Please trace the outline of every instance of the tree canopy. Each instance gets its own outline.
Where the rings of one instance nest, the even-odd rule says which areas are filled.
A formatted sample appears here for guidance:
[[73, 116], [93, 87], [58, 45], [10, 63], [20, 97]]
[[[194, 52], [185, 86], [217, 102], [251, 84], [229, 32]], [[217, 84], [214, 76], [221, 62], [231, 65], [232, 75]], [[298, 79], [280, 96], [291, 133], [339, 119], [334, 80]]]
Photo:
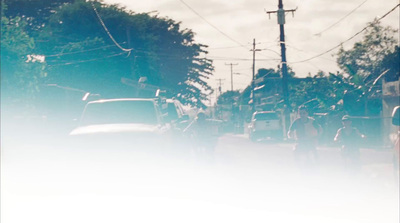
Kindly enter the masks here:
[[27, 24], [25, 20], [20, 17], [7, 18], [2, 15], [1, 24], [1, 91], [2, 103], [12, 102], [23, 104], [27, 106], [32, 106], [31, 102], [36, 92], [38, 92], [38, 82], [42, 74], [42, 65], [34, 62], [36, 61], [28, 56], [33, 54], [35, 46], [35, 40], [27, 33]]
[[[352, 49], [346, 50], [342, 46], [337, 55], [337, 63], [344, 73], [355, 79], [359, 77], [366, 83], [375, 80], [386, 69], [382, 64], [386, 57], [387, 57], [394, 52], [398, 41], [395, 37], [395, 35], [398, 31], [390, 27], [383, 27], [378, 20], [375, 20], [368, 24], [362, 40], [355, 43]], [[395, 73], [391, 72], [387, 75], [396, 75]]]
[[[40, 84], [57, 84], [100, 94], [105, 97], [126, 96], [134, 96], [135, 88], [140, 78], [145, 77], [145, 85], [166, 90], [168, 95], [179, 98], [183, 103], [203, 107], [203, 101], [211, 90], [206, 81], [212, 74], [213, 70], [212, 61], [206, 58], [207, 53], [206, 46], [195, 42], [194, 38], [195, 34], [189, 29], [182, 29], [180, 23], [171, 19], [145, 13], [136, 13], [118, 5], [110, 5], [99, 2], [87, 2], [83, 0], [58, 0], [51, 3], [47, 1], [8, 0], [4, 2], [8, 5], [3, 18], [19, 18], [25, 22], [25, 29], [30, 41], [36, 43], [30, 45], [30, 54], [45, 55], [45, 61], [44, 78], [40, 78]], [[122, 83], [122, 79], [130, 80], [134, 87]], [[20, 41], [19, 47], [23, 47], [25, 41]], [[5, 26], [6, 32], [14, 27]], [[20, 11], [15, 7], [21, 3]], [[2, 49], [6, 40], [2, 38]], [[26, 57], [25, 51], [19, 51]]]
[[[334, 111], [342, 111], [352, 115], [378, 115], [381, 108], [381, 92], [379, 80], [394, 81], [399, 79], [400, 75], [398, 39], [396, 37], [397, 30], [395, 30], [390, 27], [384, 27], [376, 20], [368, 24], [361, 41], [356, 42], [352, 48], [345, 50], [342, 46], [337, 55], [337, 62], [340, 69], [336, 74], [320, 71], [316, 74], [303, 78], [296, 77], [294, 72], [289, 68], [289, 92], [292, 109], [304, 104], [308, 104], [313, 111], [325, 112]], [[264, 68], [257, 71], [256, 78], [267, 77], [280, 77], [280, 69], [277, 70]], [[250, 99], [251, 86], [250, 86], [243, 92], [245, 105]], [[284, 105], [282, 99], [274, 108], [279, 108]], [[274, 87], [274, 85], [269, 86], [264, 81], [265, 87]]]

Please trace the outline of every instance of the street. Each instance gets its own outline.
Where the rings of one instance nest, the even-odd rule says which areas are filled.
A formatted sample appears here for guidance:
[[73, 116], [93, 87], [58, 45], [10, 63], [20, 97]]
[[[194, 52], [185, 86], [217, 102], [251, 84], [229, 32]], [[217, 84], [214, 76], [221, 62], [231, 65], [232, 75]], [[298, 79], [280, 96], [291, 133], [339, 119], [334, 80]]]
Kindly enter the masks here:
[[[226, 135], [220, 138], [216, 150], [216, 155], [217, 163], [227, 166], [231, 165], [237, 167], [250, 168], [269, 171], [270, 168], [287, 169], [294, 172], [298, 169], [295, 165], [293, 157], [293, 148], [294, 142], [285, 142], [269, 140], [262, 140], [255, 143], [251, 142], [246, 134], [240, 135]], [[361, 175], [367, 178], [375, 178], [388, 184], [395, 183], [392, 162], [392, 151], [387, 149], [383, 150], [373, 149], [362, 149], [361, 154], [362, 170]], [[339, 146], [334, 147], [318, 146], [319, 161], [317, 169], [322, 172], [333, 172], [338, 174], [344, 170], [344, 163], [340, 154]]]
[[108, 151], [80, 151], [68, 149], [56, 141], [44, 143], [39, 137], [32, 141], [8, 140], [2, 144], [2, 220], [8, 223], [19, 222], [223, 222], [372, 222], [398, 223], [399, 217], [399, 199], [398, 186], [393, 173], [390, 151], [362, 150], [362, 170], [358, 173], [348, 174], [343, 168], [338, 148], [319, 148], [320, 158], [318, 164], [308, 169], [299, 168], [293, 161], [291, 143], [263, 141], [259, 142], [251, 142], [246, 135], [229, 135], [220, 136], [214, 155], [205, 158], [192, 156], [160, 158], [115, 149]]

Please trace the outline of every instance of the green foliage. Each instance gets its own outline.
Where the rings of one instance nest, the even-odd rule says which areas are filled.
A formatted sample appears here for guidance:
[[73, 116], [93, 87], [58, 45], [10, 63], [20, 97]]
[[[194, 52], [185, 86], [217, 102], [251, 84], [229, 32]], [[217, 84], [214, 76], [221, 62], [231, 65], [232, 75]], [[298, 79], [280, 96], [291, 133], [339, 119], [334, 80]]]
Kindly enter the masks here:
[[264, 77], [268, 75], [268, 76], [270, 75], [271, 76], [275, 76], [279, 77], [280, 76], [279, 71], [275, 71], [274, 69], [270, 69], [260, 68], [255, 75], [256, 80], [258, 78]]
[[338, 57], [337, 61], [340, 68], [348, 75], [347, 82], [348, 87], [344, 96], [344, 108], [350, 113], [361, 115], [365, 115], [370, 114], [374, 115], [379, 114], [381, 107], [381, 87], [378, 81], [382, 78], [382, 74], [385, 74], [384, 78], [389, 81], [398, 79], [399, 75], [399, 55], [396, 36], [397, 30], [394, 30], [390, 27], [385, 27], [381, 26], [379, 20], [369, 23], [361, 41], [355, 43], [352, 49], [346, 51], [342, 47], [338, 53]]
[[291, 105], [294, 109], [301, 105], [311, 101], [314, 103], [311, 109], [321, 112], [331, 110], [335, 110], [340, 108], [340, 104], [337, 103], [343, 95], [343, 90], [345, 86], [342, 82], [337, 80], [336, 75], [332, 74], [328, 75], [322, 71], [312, 77], [309, 77], [302, 80], [299, 83], [293, 82], [289, 85], [291, 100]]
[[77, 0], [51, 0], [47, 1], [43, 0], [4, 0], [2, 1], [7, 7], [4, 16], [8, 18], [11, 17], [18, 17], [25, 18], [27, 22], [28, 26], [26, 27], [31, 36], [33, 34], [31, 32], [39, 30], [45, 26], [46, 22], [50, 15], [54, 13], [56, 8], [58, 8], [65, 4], [71, 3]]
[[31, 105], [31, 101], [34, 97], [38, 89], [39, 80], [42, 73], [41, 71], [42, 65], [37, 63], [27, 62], [28, 55], [31, 55], [34, 51], [35, 44], [34, 39], [29, 36], [26, 31], [27, 23], [25, 20], [20, 17], [8, 18], [2, 16], [1, 23], [1, 80], [2, 102], [9, 102], [14, 104], [23, 101], [28, 105]]
[[26, 25], [26, 21], [19, 17], [11, 18], [2, 17], [1, 22], [1, 44], [2, 52], [6, 51], [9, 56], [14, 56], [18, 58], [25, 55], [30, 52], [31, 52], [34, 47], [34, 41], [25, 31]]
[[346, 50], [343, 47], [339, 50], [337, 62], [341, 69], [350, 76], [354, 77], [354, 83], [361, 85], [373, 81], [385, 70], [382, 66], [382, 62], [386, 56], [394, 52], [397, 41], [395, 37], [397, 30], [394, 30], [390, 27], [383, 27], [378, 20], [374, 20], [373, 22], [369, 23], [362, 40], [355, 43], [352, 49]]
[[239, 91], [228, 91], [223, 93], [218, 97], [217, 102], [218, 105], [232, 105], [239, 102], [241, 97], [241, 95]]
[[49, 65], [48, 71], [49, 75], [49, 81], [67, 85], [93, 92], [99, 92], [105, 95], [120, 90], [121, 78], [127, 78], [137, 81], [141, 77], [147, 77], [147, 83], [167, 90], [171, 96], [175, 96], [185, 103], [197, 106], [204, 106], [202, 100], [206, 99], [207, 94], [211, 89], [205, 81], [211, 75], [213, 70], [212, 61], [203, 58], [207, 52], [205, 46], [194, 42], [194, 33], [190, 30], [181, 30], [180, 24], [170, 19], [151, 16], [145, 13], [137, 14], [116, 5], [107, 5], [95, 2], [95, 6], [110, 34], [121, 47], [127, 49], [133, 49], [129, 52], [125, 52], [116, 46], [104, 29], [90, 3], [82, 1], [78, 1], [74, 3], [65, 5], [50, 16], [46, 27], [39, 37], [40, 41], [38, 48], [41, 53], [45, 54]]
[[396, 46], [395, 51], [386, 55], [382, 62], [382, 68], [385, 70], [389, 70], [387, 74], [385, 74], [385, 77], [386, 81], [395, 81], [399, 80], [400, 76], [400, 47], [398, 46]]
[[[256, 79], [262, 77], [273, 78], [271, 77], [276, 78], [281, 77], [281, 72], [282, 72], [280, 67], [279, 66], [277, 70], [275, 70], [271, 68], [268, 69], [264, 68], [260, 68], [255, 75], [255, 77]], [[293, 70], [289, 65], [288, 67], [288, 75], [289, 77], [293, 77], [295, 76], [295, 72]]]
[[393, 73], [388, 72], [387, 77], [399, 76], [398, 59], [398, 47], [395, 46], [396, 42], [394, 35], [397, 31], [389, 27], [382, 27], [378, 21], [370, 22], [362, 41], [355, 43], [352, 49], [346, 50], [342, 47], [339, 52], [337, 61], [340, 68], [344, 71], [345, 75], [339, 73], [335, 74], [331, 73], [328, 75], [321, 71], [314, 75], [304, 79], [299, 83], [294, 81], [289, 85], [290, 89], [291, 103], [293, 108], [303, 104], [308, 104], [313, 111], [323, 111], [344, 110], [348, 113], [354, 115], [375, 115], [379, 113], [381, 107], [380, 102], [380, 92], [379, 85], [376, 85], [378, 78], [385, 70], [390, 69]]

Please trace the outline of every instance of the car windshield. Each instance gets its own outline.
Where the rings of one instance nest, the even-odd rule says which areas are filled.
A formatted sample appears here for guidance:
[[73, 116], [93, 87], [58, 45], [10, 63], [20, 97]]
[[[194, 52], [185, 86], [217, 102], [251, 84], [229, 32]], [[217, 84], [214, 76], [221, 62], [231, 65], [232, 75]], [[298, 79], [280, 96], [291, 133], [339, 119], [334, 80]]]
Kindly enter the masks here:
[[92, 103], [87, 106], [83, 114], [81, 121], [81, 125], [108, 124], [134, 123], [147, 124], [157, 124], [158, 121], [154, 104], [152, 101], [108, 101], [110, 102], [96, 103]]
[[261, 113], [255, 114], [255, 115], [254, 119], [257, 120], [274, 120], [279, 119], [277, 114], [272, 112], [270, 113]]

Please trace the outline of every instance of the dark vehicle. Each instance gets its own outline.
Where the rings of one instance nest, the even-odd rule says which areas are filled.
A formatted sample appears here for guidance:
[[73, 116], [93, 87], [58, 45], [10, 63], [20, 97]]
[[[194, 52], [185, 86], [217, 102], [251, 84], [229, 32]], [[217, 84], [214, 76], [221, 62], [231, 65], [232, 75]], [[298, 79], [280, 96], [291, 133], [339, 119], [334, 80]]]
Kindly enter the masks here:
[[249, 136], [252, 141], [255, 141], [262, 138], [266, 138], [269, 137], [279, 139], [283, 137], [282, 127], [281, 120], [277, 112], [271, 111], [262, 111], [258, 112], [255, 112], [252, 117], [249, 127], [250, 133], [249, 131]]

